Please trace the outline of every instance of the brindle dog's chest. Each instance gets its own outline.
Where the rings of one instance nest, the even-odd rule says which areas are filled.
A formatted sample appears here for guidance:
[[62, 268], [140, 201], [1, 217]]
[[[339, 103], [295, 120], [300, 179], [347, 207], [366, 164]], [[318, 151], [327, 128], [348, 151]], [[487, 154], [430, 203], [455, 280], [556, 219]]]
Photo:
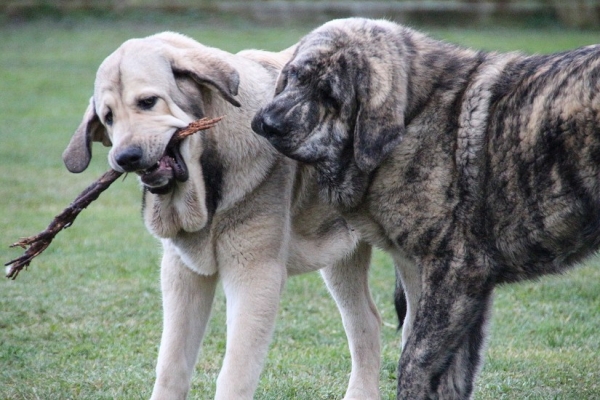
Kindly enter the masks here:
[[[370, 243], [383, 248], [398, 247], [409, 255], [416, 256], [438, 250], [445, 237], [452, 234], [455, 228], [454, 211], [458, 203], [457, 178], [457, 169], [454, 161], [455, 135], [441, 130], [425, 129], [438, 119], [429, 115], [416, 120], [407, 130], [404, 140], [374, 174], [372, 182], [364, 204], [347, 217]], [[437, 126], [445, 127], [445, 123]]]

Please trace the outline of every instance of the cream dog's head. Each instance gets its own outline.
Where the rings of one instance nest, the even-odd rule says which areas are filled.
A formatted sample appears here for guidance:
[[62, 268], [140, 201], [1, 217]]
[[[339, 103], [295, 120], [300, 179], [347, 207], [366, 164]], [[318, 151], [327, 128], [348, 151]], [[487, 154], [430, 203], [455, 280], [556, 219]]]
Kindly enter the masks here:
[[159, 193], [169, 188], [174, 180], [185, 181], [189, 172], [178, 148], [167, 148], [167, 144], [176, 129], [187, 126], [189, 122], [204, 116], [203, 94], [208, 90], [217, 90], [226, 101], [237, 107], [241, 106], [235, 98], [238, 92], [239, 78], [237, 71], [220, 57], [221, 50], [204, 46], [185, 36], [170, 32], [165, 32], [145, 38], [128, 40], [102, 62], [97, 72], [93, 95], [81, 123], [63, 154], [64, 163], [70, 172], [80, 172], [86, 169], [91, 159], [91, 145], [93, 141], [99, 141], [108, 146], [112, 145], [109, 155], [109, 165], [119, 172], [135, 172], [139, 174], [143, 184]]

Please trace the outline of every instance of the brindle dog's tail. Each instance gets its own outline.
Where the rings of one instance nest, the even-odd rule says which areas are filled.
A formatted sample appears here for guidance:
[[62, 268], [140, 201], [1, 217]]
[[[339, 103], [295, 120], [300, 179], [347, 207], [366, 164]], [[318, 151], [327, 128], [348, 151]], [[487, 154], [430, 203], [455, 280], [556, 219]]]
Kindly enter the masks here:
[[394, 302], [395, 308], [398, 318], [398, 331], [400, 331], [403, 325], [404, 320], [406, 316], [407, 310], [407, 303], [401, 280], [398, 272], [396, 269], [396, 284], [394, 294]]

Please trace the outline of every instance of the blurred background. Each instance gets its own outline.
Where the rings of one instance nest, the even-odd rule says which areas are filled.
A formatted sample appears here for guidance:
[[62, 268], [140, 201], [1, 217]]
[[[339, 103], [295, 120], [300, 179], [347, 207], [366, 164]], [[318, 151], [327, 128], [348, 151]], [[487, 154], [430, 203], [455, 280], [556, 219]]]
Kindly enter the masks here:
[[161, 0], [1, 0], [0, 11], [7, 20], [20, 20], [36, 15], [63, 15], [75, 12], [87, 12], [109, 14], [135, 13], [152, 11], [159, 12], [230, 16], [238, 16], [266, 23], [277, 24], [284, 22], [309, 21], [319, 23], [334, 18], [358, 15], [366, 17], [387, 17], [399, 22], [414, 24], [424, 23], [469, 25], [486, 23], [524, 23], [538, 25], [560, 24], [574, 28], [600, 28], [600, 0], [446, 0], [430, 1], [408, 0], [393, 1], [389, 0], [367, 1], [354, 0], [340, 1], [307, 0], [301, 1], [266, 0], [260, 1], [180, 0], [165, 1]]
[[[329, 19], [350, 16], [380, 17], [414, 26], [434, 37], [478, 49], [548, 54], [600, 42], [600, 0], [325, 1], [109, 0], [0, 0], [0, 260], [4, 263], [19, 256], [22, 250], [7, 247], [19, 238], [38, 233], [84, 189], [107, 169], [107, 148], [94, 144], [92, 163], [83, 174], [69, 174], [64, 167], [60, 155], [80, 122], [93, 90], [95, 73], [102, 60], [128, 39], [168, 30], [181, 32], [206, 45], [233, 52], [248, 48], [280, 50], [296, 42], [306, 33]], [[161, 296], [159, 286], [160, 243], [145, 230], [140, 214], [141, 189], [134, 175], [115, 183], [79, 216], [74, 225], [57, 236], [52, 245], [13, 281], [0, 277], [0, 400], [43, 399], [142, 399], [150, 397], [162, 324]], [[520, 399], [600, 399], [600, 258], [596, 258], [560, 277], [547, 277], [539, 281], [501, 287], [496, 292], [490, 343], [475, 395], [477, 400]], [[342, 399], [350, 369], [350, 359], [340, 316], [317, 272], [288, 279], [280, 307], [276, 330], [255, 398], [262, 400]], [[395, 399], [397, 366], [401, 341], [393, 308], [394, 268], [387, 254], [375, 251], [370, 278], [371, 293], [383, 319], [380, 385], [382, 399]], [[211, 321], [191, 385], [190, 399], [211, 399], [223, 357], [226, 335], [225, 298], [219, 289]]]

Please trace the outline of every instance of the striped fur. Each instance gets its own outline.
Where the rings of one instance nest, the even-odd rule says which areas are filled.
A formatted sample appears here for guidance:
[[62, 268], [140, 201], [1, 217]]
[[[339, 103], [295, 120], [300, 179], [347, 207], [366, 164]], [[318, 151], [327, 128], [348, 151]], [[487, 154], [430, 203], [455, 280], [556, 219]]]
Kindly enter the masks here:
[[259, 111], [253, 121], [253, 129], [286, 155], [316, 167], [322, 195], [339, 208], [365, 240], [392, 253], [409, 305], [403, 328], [403, 350], [399, 364], [398, 399], [469, 399], [473, 394], [474, 381], [481, 366], [494, 286], [563, 271], [597, 251], [600, 243], [600, 46], [590, 46], [558, 54], [530, 56], [518, 53], [499, 53], [475, 51], [432, 39], [416, 31], [386, 21], [351, 19], [328, 22], [302, 39], [294, 55], [281, 72], [274, 100]]

